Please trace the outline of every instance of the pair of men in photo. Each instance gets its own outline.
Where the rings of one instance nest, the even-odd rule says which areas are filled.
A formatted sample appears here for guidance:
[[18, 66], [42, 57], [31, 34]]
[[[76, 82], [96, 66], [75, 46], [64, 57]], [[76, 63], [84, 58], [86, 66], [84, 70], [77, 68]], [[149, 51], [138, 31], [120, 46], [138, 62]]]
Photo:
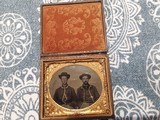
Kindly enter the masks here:
[[91, 77], [91, 75], [85, 73], [79, 76], [80, 80], [82, 80], [82, 86], [80, 86], [77, 90], [77, 95], [75, 92], [74, 88], [73, 88], [67, 84], [68, 81], [71, 75], [66, 72], [62, 72], [59, 76], [60, 79], [62, 83], [62, 86], [55, 90], [54, 98], [55, 102], [62, 106], [66, 108], [75, 109], [79, 109], [87, 107], [94, 103], [99, 97], [100, 96], [95, 86], [89, 84], [89, 81]]

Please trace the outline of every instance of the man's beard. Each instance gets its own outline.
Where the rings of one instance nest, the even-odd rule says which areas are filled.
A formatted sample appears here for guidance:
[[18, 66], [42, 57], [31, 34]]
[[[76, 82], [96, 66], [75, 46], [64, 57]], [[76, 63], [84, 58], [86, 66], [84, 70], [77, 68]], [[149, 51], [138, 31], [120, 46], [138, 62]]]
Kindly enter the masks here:
[[83, 84], [88, 85], [88, 82], [86, 81], [83, 82], [85, 83]]

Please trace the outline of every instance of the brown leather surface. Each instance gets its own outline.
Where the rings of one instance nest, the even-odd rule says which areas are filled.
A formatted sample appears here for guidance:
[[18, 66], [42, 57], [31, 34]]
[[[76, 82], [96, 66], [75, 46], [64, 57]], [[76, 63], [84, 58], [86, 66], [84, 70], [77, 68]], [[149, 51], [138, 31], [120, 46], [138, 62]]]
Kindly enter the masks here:
[[42, 52], [45, 53], [58, 53], [77, 52], [84, 51], [101, 50], [105, 50], [105, 39], [104, 35], [102, 17], [101, 5], [100, 1], [95, 3], [70, 4], [64, 5], [53, 5], [43, 6], [42, 11]]

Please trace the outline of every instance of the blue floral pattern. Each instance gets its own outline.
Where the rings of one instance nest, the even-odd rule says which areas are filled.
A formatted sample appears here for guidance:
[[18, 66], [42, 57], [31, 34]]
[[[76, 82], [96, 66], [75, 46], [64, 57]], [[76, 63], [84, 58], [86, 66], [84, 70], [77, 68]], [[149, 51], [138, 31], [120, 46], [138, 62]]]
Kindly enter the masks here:
[[[113, 88], [114, 111], [116, 120], [159, 120], [160, 112], [159, 114], [160, 104], [159, 100], [160, 98], [160, 45], [159, 41], [160, 37], [160, 4], [159, 0], [104, 0], [104, 4], [105, 22], [107, 27], [106, 31], [107, 41], [108, 41], [107, 45], [109, 49], [108, 53], [110, 61], [111, 73], [111, 77]], [[40, 77], [39, 72], [40, 68], [39, 64], [40, 60], [39, 56], [40, 52], [40, 5], [45, 4], [65, 2], [90, 1], [90, 0], [29, 0], [24, 1], [12, 0], [5, 0], [0, 3], [0, 77], [0, 120], [39, 120], [39, 81]], [[78, 31], [73, 31], [74, 35]]]
[[11, 74], [10, 74], [8, 78], [2, 81], [2, 85], [0, 87], [0, 94], [1, 98], [0, 103], [0, 119], [5, 120], [15, 120], [19, 119], [35, 120], [39, 119], [39, 71], [37, 68], [33, 67], [31, 68], [26, 68], [21, 71], [17, 70], [15, 73]]
[[146, 71], [148, 80], [151, 86], [157, 95], [160, 97], [160, 43], [159, 43], [155, 45], [154, 45], [150, 51], [148, 55], [146, 67]]
[[29, 51], [31, 46], [32, 40], [32, 36], [31, 29], [27, 21], [21, 16], [17, 14], [13, 13], [7, 13], [0, 16], [0, 67], [12, 67], [18, 64], [22, 61]]

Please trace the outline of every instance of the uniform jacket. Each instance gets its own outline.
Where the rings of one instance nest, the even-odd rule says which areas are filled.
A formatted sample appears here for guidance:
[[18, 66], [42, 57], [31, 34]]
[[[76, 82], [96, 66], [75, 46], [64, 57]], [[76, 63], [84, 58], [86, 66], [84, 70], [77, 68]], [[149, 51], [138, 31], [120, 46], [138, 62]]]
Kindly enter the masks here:
[[57, 89], [56, 90], [54, 96], [54, 98], [55, 102], [59, 104], [60, 105], [61, 105], [65, 104], [70, 106], [74, 108], [78, 107], [77, 106], [77, 97], [75, 91], [72, 87], [68, 86], [66, 87], [60, 87]]
[[77, 96], [79, 108], [83, 102], [88, 103], [91, 105], [92, 104], [98, 99], [100, 95], [99, 94], [95, 86], [87, 84], [89, 85], [87, 87], [83, 85], [77, 89]]

